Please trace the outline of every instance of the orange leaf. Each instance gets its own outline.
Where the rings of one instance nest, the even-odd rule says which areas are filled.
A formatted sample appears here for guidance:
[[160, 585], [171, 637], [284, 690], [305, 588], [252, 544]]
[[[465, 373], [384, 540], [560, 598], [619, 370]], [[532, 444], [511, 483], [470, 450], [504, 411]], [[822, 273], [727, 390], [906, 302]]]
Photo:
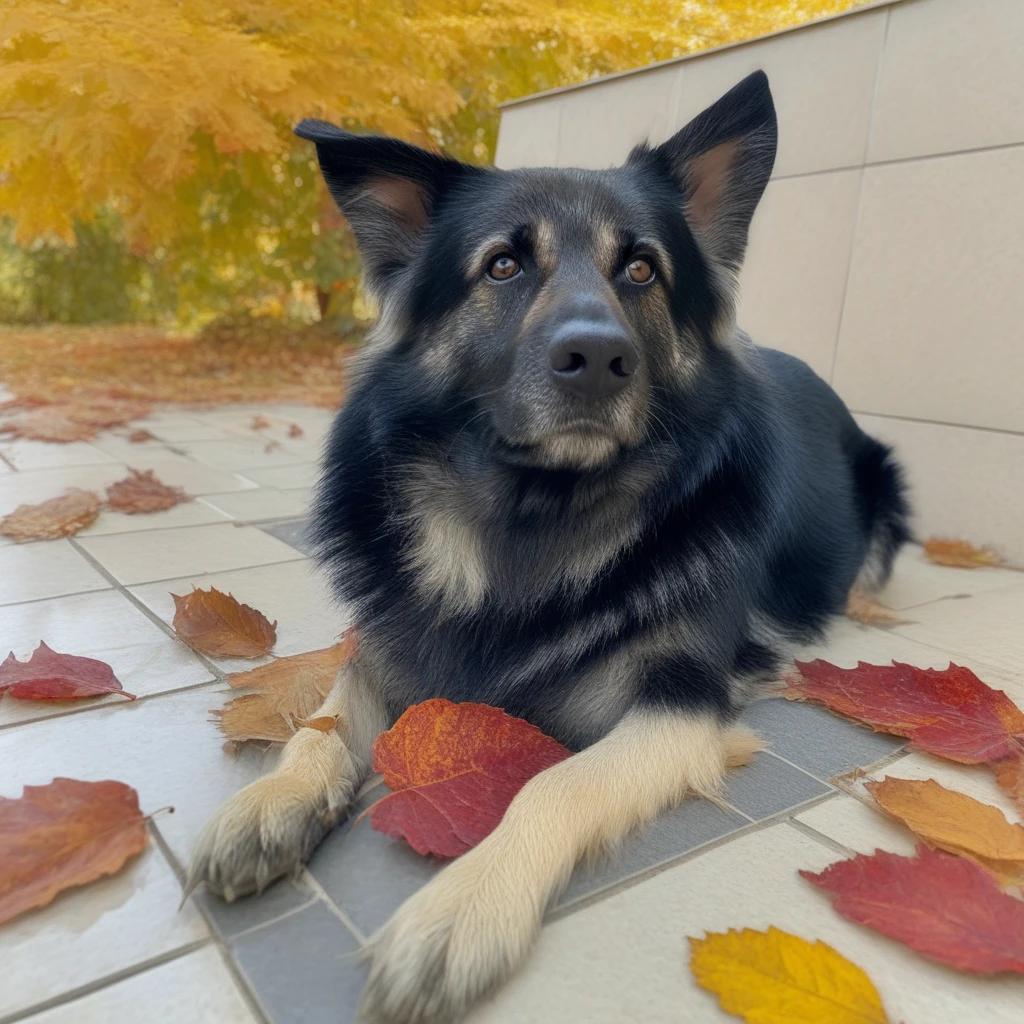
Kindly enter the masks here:
[[250, 422], [250, 429], [256, 431], [270, 428], [272, 424], [267, 418], [261, 415], [255, 415]]
[[48, 904], [61, 891], [119, 871], [128, 859], [143, 851], [147, 841], [144, 817], [139, 808], [137, 791], [118, 781], [85, 782], [59, 777], [46, 786], [26, 786], [20, 799], [0, 798], [0, 922], [7, 921], [28, 910]]
[[156, 440], [155, 436], [148, 430], [140, 428], [132, 431], [128, 436], [128, 440], [133, 443], [140, 443], [152, 440]]
[[390, 730], [379, 735], [373, 745], [373, 770], [384, 774], [384, 781], [394, 792], [375, 803], [369, 811], [373, 828], [405, 840], [420, 853], [454, 858], [477, 844], [495, 828], [515, 795], [531, 777], [571, 755], [569, 750], [528, 723], [487, 705], [432, 699], [408, 709]]
[[125, 692], [108, 664], [95, 659], [56, 653], [41, 641], [27, 662], [18, 661], [12, 651], [0, 666], [0, 695], [6, 693], [13, 699], [48, 700], [65, 700], [86, 698], [115, 692], [134, 700], [134, 695]]
[[934, 780], [916, 780], [888, 777], [883, 780], [866, 783], [866, 788], [881, 808], [908, 827], [930, 845], [956, 855], [965, 856], [982, 866], [1002, 882], [1019, 885], [1024, 882], [1024, 827], [1009, 822], [998, 808], [980, 802], [964, 794], [946, 789]]
[[986, 872], [972, 862], [919, 845], [916, 857], [904, 857], [883, 851], [832, 864], [818, 875], [804, 870], [799, 874], [833, 896], [836, 910], [844, 916], [898, 940], [928, 958], [964, 971], [984, 974], [1011, 971], [1024, 974], [1024, 902], [1006, 895]]
[[986, 547], [978, 548], [968, 542], [957, 539], [942, 539], [933, 537], [924, 542], [924, 553], [929, 560], [940, 565], [972, 569], [980, 567], [994, 567], [1002, 564], [1002, 559], [993, 549]]
[[1012, 767], [1024, 758], [1024, 714], [1004, 692], [989, 687], [968, 669], [951, 664], [946, 670], [922, 669], [894, 662], [890, 667], [859, 663], [856, 669], [843, 669], [822, 660], [806, 663], [796, 662], [797, 674], [788, 675], [782, 695], [788, 699], [813, 701], [839, 713], [860, 720], [874, 729], [910, 738], [912, 747], [961, 763], [987, 763], [996, 773], [1001, 785], [1019, 782], [1019, 770]]
[[184, 596], [172, 595], [176, 609], [172, 625], [180, 638], [202, 653], [216, 657], [258, 657], [268, 653], [276, 641], [276, 620], [273, 624], [259, 611], [236, 600], [233, 596], [212, 588], [208, 590], [196, 589]]
[[107, 503], [110, 508], [127, 514], [150, 513], [168, 509], [178, 504], [193, 500], [180, 488], [166, 485], [159, 481], [152, 470], [141, 471], [129, 468], [129, 476], [107, 487]]
[[875, 597], [859, 586], [855, 585], [849, 593], [845, 613], [848, 618], [861, 623], [880, 626], [902, 624], [908, 621], [898, 616], [893, 610], [879, 602]]
[[278, 659], [259, 667], [229, 676], [229, 683], [233, 688], [250, 687], [260, 692], [233, 699], [222, 708], [213, 710], [214, 718], [222, 732], [230, 739], [237, 741], [256, 740], [285, 741], [295, 732], [294, 723], [309, 724], [305, 721], [317, 710], [331, 689], [341, 665], [352, 658], [355, 648], [355, 635], [351, 634], [343, 642], [322, 650]]
[[298, 438], [304, 436], [304, 430], [296, 423], [291, 423], [288, 430], [287, 435], [290, 438]]
[[19, 542], [54, 539], [73, 535], [92, 524], [99, 515], [100, 503], [98, 496], [89, 491], [71, 489], [62, 496], [34, 505], [20, 505], [16, 510], [0, 520], [0, 533], [10, 537]]

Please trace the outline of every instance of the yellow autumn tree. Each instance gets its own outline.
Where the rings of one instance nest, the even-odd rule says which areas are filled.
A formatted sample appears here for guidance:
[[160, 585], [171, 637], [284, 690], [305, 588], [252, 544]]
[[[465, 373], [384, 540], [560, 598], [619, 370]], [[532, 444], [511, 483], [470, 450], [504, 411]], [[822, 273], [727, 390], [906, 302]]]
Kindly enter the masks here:
[[74, 245], [78, 227], [111, 210], [133, 251], [165, 263], [196, 292], [248, 288], [257, 276], [318, 281], [346, 273], [347, 249], [325, 254], [317, 235], [326, 214], [308, 148], [296, 143], [289, 129], [301, 117], [318, 116], [356, 129], [393, 133], [422, 145], [443, 147], [464, 159], [486, 161], [493, 150], [497, 104], [508, 98], [763, 33], [853, 6], [855, 0], [720, 0], [438, 0], [81, 0], [15, 0], [0, 7], [0, 216], [8, 218], [22, 247], [44, 239]]

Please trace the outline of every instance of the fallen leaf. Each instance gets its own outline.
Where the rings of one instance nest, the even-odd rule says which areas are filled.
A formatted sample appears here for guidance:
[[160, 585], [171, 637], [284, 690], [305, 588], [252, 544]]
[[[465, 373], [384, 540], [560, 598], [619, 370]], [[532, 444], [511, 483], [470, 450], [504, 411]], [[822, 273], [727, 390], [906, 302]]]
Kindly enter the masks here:
[[127, 861], [146, 847], [146, 827], [135, 790], [120, 781], [87, 782], [58, 777], [46, 786], [26, 786], [20, 799], [0, 798], [0, 922], [5, 922], [30, 909], [45, 906], [62, 890], [85, 884], [103, 876], [117, 873]]
[[11, 698], [30, 700], [65, 700], [86, 698], [116, 692], [134, 701], [134, 695], [125, 692], [109, 665], [101, 661], [86, 657], [57, 653], [41, 641], [27, 662], [17, 660], [12, 651], [0, 666], [0, 695], [7, 693]]
[[990, 688], [969, 669], [951, 664], [946, 670], [922, 669], [895, 662], [888, 667], [859, 663], [855, 669], [843, 669], [819, 659], [808, 663], [796, 662], [797, 674], [788, 674], [782, 696], [795, 700], [809, 700], [867, 724], [875, 730], [908, 737], [911, 747], [961, 763], [986, 763], [995, 772], [1000, 785], [1010, 793], [1016, 785], [1018, 806], [1024, 807], [1019, 791], [1020, 765], [1024, 756], [1024, 714], [1003, 691]]
[[915, 858], [879, 851], [832, 864], [819, 874], [801, 870], [800, 875], [833, 895], [836, 910], [847, 918], [870, 927], [901, 942], [930, 959], [964, 971], [986, 974], [1008, 971], [1024, 973], [1024, 902], [1005, 894], [989, 874], [969, 860], [919, 845]]
[[182, 488], [165, 485], [156, 478], [153, 470], [140, 471], [130, 468], [128, 477], [114, 483], [107, 488], [107, 503], [110, 508], [127, 514], [150, 513], [168, 509], [180, 503], [191, 501], [191, 496], [185, 494]]
[[276, 621], [272, 623], [259, 611], [238, 601], [232, 596], [212, 588], [208, 590], [196, 589], [184, 596], [172, 595], [176, 609], [172, 624], [177, 636], [202, 653], [216, 657], [258, 657], [268, 653], [276, 641]]
[[228, 739], [237, 742], [254, 741], [286, 742], [296, 731], [262, 694], [248, 694], [232, 699], [222, 708], [213, 710], [214, 719], [222, 732]]
[[16, 437], [62, 443], [92, 439], [100, 429], [123, 425], [148, 413], [152, 407], [148, 402], [113, 399], [94, 399], [87, 401], [73, 401], [46, 403], [32, 402], [6, 415], [0, 426], [0, 432], [10, 432]]
[[212, 712], [222, 732], [230, 739], [241, 742], [248, 740], [284, 741], [293, 735], [295, 723], [308, 719], [320, 706], [332, 687], [340, 667], [353, 656], [356, 644], [354, 632], [341, 642], [323, 650], [277, 659], [265, 665], [229, 676], [229, 683], [234, 688], [253, 688], [259, 692], [232, 699], [221, 709]]
[[63, 495], [35, 505], [21, 505], [0, 521], [0, 533], [20, 542], [55, 539], [73, 535], [92, 524], [98, 516], [100, 509], [100, 501], [97, 495], [89, 491], [71, 489]]
[[940, 565], [971, 569], [981, 567], [995, 567], [1002, 564], [1002, 559], [993, 549], [986, 547], [976, 547], [968, 542], [957, 539], [945, 539], [933, 537], [924, 542], [924, 555], [932, 562]]
[[373, 745], [372, 767], [394, 792], [373, 804], [369, 811], [372, 826], [379, 831], [407, 841], [418, 853], [454, 858], [477, 844], [495, 828], [515, 795], [531, 777], [571, 755], [569, 750], [528, 723], [488, 705], [432, 699], [407, 709], [390, 730], [379, 735]]
[[892, 610], [878, 601], [862, 587], [854, 585], [849, 594], [845, 613], [848, 618], [863, 624], [884, 626], [889, 625], [905, 624], [907, 620], [903, 619]]
[[140, 443], [152, 440], [157, 440], [155, 436], [149, 431], [141, 428], [132, 431], [128, 436], [128, 440], [133, 443]]
[[264, 453], [269, 453], [281, 447], [280, 442], [276, 440], [272, 440], [266, 444], [264, 448]]
[[250, 429], [256, 431], [266, 429], [272, 426], [271, 422], [265, 417], [261, 415], [255, 415], [250, 422]]
[[866, 973], [823, 941], [812, 942], [770, 926], [765, 932], [748, 929], [708, 934], [702, 939], [690, 937], [690, 968], [699, 985], [715, 994], [724, 1010], [758, 1024], [885, 1024], [887, 1019], [879, 994]]
[[303, 429], [296, 423], [291, 423], [288, 430], [287, 435], [290, 438], [301, 438], [304, 434]]
[[912, 780], [888, 777], [881, 781], [865, 783], [865, 787], [880, 807], [893, 817], [902, 822], [929, 845], [973, 860], [1003, 882], [1019, 885], [1024, 883], [1024, 827], [1009, 822], [998, 808], [980, 802], [964, 794], [947, 789], [934, 780]]

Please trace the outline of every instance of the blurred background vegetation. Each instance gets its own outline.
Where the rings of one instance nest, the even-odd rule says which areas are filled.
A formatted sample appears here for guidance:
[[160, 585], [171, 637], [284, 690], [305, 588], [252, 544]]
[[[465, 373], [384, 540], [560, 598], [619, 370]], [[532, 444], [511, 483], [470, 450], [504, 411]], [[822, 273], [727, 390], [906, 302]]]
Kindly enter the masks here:
[[[294, 138], [290, 127], [305, 115], [323, 117], [357, 131], [383, 131], [479, 164], [492, 159], [501, 101], [769, 32], [851, 8], [855, 0], [663, 0], [374, 0], [148, 0], [18, 0], [0, 10], [0, 324], [21, 326], [131, 324], [180, 335], [216, 338], [258, 325], [267, 339], [321, 321], [352, 340], [369, 314], [358, 296], [359, 265], [350, 234], [322, 187], [311, 146]], [[25, 344], [25, 329], [0, 333], [0, 349]], [[0, 373], [12, 371], [0, 350]]]

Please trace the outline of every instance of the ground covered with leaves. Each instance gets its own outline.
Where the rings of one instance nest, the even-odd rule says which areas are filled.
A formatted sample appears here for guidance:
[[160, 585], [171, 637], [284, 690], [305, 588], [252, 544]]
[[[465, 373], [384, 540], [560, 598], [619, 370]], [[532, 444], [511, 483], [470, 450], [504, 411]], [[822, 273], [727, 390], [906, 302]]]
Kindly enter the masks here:
[[342, 395], [344, 361], [359, 339], [352, 334], [342, 337], [330, 324], [291, 325], [275, 320], [249, 319], [215, 324], [194, 337], [176, 336], [149, 325], [76, 327], [55, 325], [37, 328], [0, 327], [0, 379], [19, 399], [46, 403], [65, 400], [123, 399], [176, 403], [295, 402], [328, 407], [338, 406]]

